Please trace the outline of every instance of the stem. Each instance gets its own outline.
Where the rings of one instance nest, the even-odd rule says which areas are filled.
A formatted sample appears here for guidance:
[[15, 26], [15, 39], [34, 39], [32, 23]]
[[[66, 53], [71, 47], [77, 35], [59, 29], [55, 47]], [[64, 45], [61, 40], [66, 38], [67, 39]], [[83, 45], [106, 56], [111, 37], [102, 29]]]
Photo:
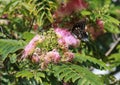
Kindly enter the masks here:
[[117, 38], [117, 39], [110, 48], [105, 54], [105, 56], [111, 55], [110, 54], [112, 51], [117, 45], [120, 41], [120, 38]]
[[35, 15], [30, 23], [30, 29], [29, 27], [28, 32], [30, 32], [32, 28], [35, 18]]

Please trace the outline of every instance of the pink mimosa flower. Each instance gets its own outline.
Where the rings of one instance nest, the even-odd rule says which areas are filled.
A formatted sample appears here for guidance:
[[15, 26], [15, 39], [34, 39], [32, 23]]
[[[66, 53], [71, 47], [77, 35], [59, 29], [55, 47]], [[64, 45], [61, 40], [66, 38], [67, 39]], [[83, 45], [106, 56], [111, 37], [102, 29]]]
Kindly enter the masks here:
[[51, 51], [46, 54], [45, 58], [45, 62], [48, 63], [52, 62], [53, 60], [54, 63], [58, 63], [60, 60], [60, 56], [58, 51], [54, 49], [54, 50]]
[[43, 42], [44, 38], [43, 36], [37, 35], [29, 42], [29, 43], [24, 49], [24, 50], [23, 54], [21, 58], [25, 58], [29, 55], [32, 54], [38, 43], [39, 43]]
[[33, 54], [32, 57], [32, 62], [38, 63], [40, 60], [40, 56]]
[[96, 23], [99, 27], [102, 31], [104, 28], [104, 22], [102, 20], [98, 19], [97, 18]]
[[53, 52], [53, 57], [52, 58], [54, 62], [54, 63], [58, 63], [60, 60], [60, 56], [59, 52], [55, 49], [51, 52]]
[[66, 29], [59, 28], [55, 28], [55, 33], [57, 34], [58, 38], [58, 44], [61, 46], [69, 47], [70, 46], [75, 46], [75, 47], [79, 45], [79, 40], [74, 37], [71, 33], [71, 32]]
[[68, 36], [72, 34], [66, 29], [64, 28], [55, 28], [55, 32], [59, 38], [60, 38], [64, 36]]
[[39, 27], [38, 24], [34, 24], [33, 27], [34, 31], [38, 30]]
[[72, 61], [72, 60], [74, 57], [74, 53], [70, 52], [66, 52], [64, 53], [65, 59], [65, 61]]
[[75, 11], [81, 10], [87, 8], [88, 6], [88, 4], [83, 0], [68, 0], [68, 2], [66, 3], [61, 3], [61, 5], [58, 9], [54, 14], [55, 17], [62, 17], [70, 14], [74, 12]]
[[64, 38], [68, 45], [76, 47], [79, 45], [79, 40], [74, 37], [73, 35], [71, 35], [64, 37]]
[[64, 38], [60, 38], [59, 40], [58, 38], [58, 43], [60, 47], [60, 48], [64, 49], [68, 49], [68, 47], [69, 47]]

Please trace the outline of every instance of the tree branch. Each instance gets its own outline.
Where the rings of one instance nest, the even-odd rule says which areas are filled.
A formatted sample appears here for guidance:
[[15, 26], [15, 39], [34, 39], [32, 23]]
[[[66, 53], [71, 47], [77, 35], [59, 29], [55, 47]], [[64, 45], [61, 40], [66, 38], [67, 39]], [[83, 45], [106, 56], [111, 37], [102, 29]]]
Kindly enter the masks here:
[[105, 54], [105, 56], [111, 55], [110, 54], [112, 51], [120, 41], [120, 38], [117, 38], [117, 39], [110, 48]]

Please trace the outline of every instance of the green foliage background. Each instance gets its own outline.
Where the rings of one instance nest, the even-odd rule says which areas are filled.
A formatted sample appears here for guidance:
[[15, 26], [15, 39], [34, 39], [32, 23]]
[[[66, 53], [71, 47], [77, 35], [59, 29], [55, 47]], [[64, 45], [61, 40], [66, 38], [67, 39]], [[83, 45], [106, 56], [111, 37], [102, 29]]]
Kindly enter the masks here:
[[[0, 16], [5, 16], [6, 13], [8, 18], [4, 18], [0, 17], [0, 85], [62, 85], [64, 81], [65, 82], [69, 83], [71, 85], [119, 85], [120, 81], [115, 79], [113, 75], [116, 71], [112, 71], [112, 68], [119, 68], [120, 66], [120, 32], [120, 6], [110, 0], [86, 0], [89, 4], [88, 8], [79, 12], [75, 15], [72, 16], [74, 17], [78, 17], [76, 18], [81, 19], [81, 17], [87, 17], [89, 21], [90, 24], [95, 25], [97, 17], [104, 21], [104, 29], [105, 33], [99, 36], [97, 39], [93, 40], [90, 37], [90, 42], [86, 43], [82, 42], [79, 48], [73, 49], [72, 49], [75, 53], [75, 57], [73, 61], [72, 62], [64, 63], [62, 62], [58, 64], [49, 64], [48, 68], [45, 70], [40, 70], [40, 66], [34, 63], [33, 63], [29, 60], [20, 61], [19, 59], [23, 50], [25, 45], [32, 39], [35, 34], [42, 34], [41, 32], [47, 33], [43, 35], [48, 36], [50, 36], [50, 32], [49, 29], [52, 28], [51, 24], [55, 21], [53, 17], [53, 14], [55, 10], [59, 7], [59, 3], [63, 1], [64, 0], [0, 0]], [[96, 75], [91, 72], [92, 68], [96, 68], [102, 70], [109, 70], [111, 74], [101, 75]], [[45, 43], [41, 44], [45, 49], [50, 50], [56, 46], [53, 45], [57, 42], [52, 42], [50, 41], [50, 37], [48, 37], [48, 41], [47, 43], [47, 39]], [[114, 44], [117, 40], [118, 42], [117, 44], [108, 56], [105, 55], [108, 50], [109, 50], [112, 43]], [[71, 20], [71, 17], [68, 16], [63, 18], [63, 22], [60, 25], [64, 27], [65, 23], [66, 22]], [[38, 27], [37, 31], [35, 31], [34, 26], [35, 25], [39, 26]], [[117, 38], [113, 38], [113, 36], [117, 36]], [[49, 46], [49, 43], [51, 43], [51, 46]], [[79, 50], [81, 50], [81, 53], [79, 53]], [[118, 1], [120, 4], [119, 0]]]

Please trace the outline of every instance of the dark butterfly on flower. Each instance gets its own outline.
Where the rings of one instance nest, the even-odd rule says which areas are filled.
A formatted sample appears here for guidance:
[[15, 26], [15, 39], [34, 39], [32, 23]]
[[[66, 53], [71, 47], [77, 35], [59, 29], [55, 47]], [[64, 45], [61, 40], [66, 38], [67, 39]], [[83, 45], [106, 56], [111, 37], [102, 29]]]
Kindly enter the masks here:
[[82, 41], [86, 42], [89, 41], [88, 38], [88, 34], [89, 33], [85, 32], [85, 29], [86, 21], [81, 21], [73, 25], [72, 32], [72, 33], [74, 36]]

